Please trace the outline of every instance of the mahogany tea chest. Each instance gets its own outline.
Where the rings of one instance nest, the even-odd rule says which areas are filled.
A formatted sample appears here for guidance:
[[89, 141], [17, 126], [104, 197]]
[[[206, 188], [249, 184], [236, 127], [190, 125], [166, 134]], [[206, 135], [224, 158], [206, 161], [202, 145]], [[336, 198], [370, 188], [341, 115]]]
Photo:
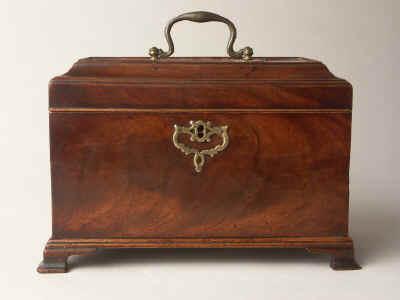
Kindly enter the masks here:
[[[49, 110], [52, 202], [52, 235], [44, 250], [44, 258], [37, 271], [42, 273], [67, 272], [67, 257], [77, 254], [87, 254], [106, 248], [303, 248], [313, 253], [325, 253], [331, 255], [331, 267], [336, 270], [360, 268], [354, 260], [353, 242], [348, 234], [349, 200], [349, 170], [352, 108], [352, 86], [347, 81], [337, 78], [320, 61], [295, 57], [254, 57], [250, 46], [235, 52], [236, 27], [227, 19], [209, 12], [193, 12], [179, 16], [168, 23], [165, 32], [169, 48], [166, 52], [154, 47], [150, 49], [150, 57], [98, 58], [81, 59], [65, 74], [52, 79], [49, 86]], [[229, 25], [230, 35], [226, 57], [171, 58], [174, 48], [170, 33], [173, 24], [183, 20], [198, 22], [218, 21]]]

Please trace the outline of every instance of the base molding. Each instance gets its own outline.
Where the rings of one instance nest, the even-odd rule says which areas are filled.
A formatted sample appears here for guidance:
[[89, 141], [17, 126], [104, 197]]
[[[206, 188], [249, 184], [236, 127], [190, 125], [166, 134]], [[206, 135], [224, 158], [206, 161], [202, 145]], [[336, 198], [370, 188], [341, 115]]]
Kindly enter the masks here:
[[44, 252], [42, 261], [37, 270], [40, 273], [64, 273], [68, 271], [67, 258], [72, 255], [84, 255], [93, 253], [100, 249], [113, 248], [111, 249], [126, 248], [305, 248], [312, 253], [322, 253], [331, 255], [331, 267], [335, 270], [351, 270], [360, 269], [360, 266], [355, 262], [353, 242], [350, 237], [282, 237], [278, 238], [266, 237], [264, 238], [85, 238], [59, 239], [51, 238], [47, 243]]

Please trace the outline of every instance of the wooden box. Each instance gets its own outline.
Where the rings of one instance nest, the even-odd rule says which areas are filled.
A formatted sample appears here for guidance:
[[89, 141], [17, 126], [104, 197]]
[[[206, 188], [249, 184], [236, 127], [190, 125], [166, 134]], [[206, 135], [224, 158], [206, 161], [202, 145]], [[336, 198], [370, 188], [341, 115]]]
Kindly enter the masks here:
[[[349, 170], [352, 105], [352, 88], [349, 83], [334, 76], [321, 62], [303, 58], [251, 58], [251, 48], [231, 53], [229, 58], [165, 58], [170, 53], [151, 48], [152, 58], [89, 58], [80, 60], [64, 75], [54, 78], [50, 83], [49, 94], [52, 195], [52, 235], [46, 246], [39, 272], [66, 272], [68, 255], [92, 253], [101, 248], [271, 248], [305, 248], [312, 252], [330, 254], [332, 269], [359, 269], [354, 259], [352, 239], [348, 236]], [[227, 19], [206, 12], [197, 12], [180, 16], [168, 24], [181, 20], [223, 22], [230, 26], [232, 47], [232, 34], [236, 35]]]

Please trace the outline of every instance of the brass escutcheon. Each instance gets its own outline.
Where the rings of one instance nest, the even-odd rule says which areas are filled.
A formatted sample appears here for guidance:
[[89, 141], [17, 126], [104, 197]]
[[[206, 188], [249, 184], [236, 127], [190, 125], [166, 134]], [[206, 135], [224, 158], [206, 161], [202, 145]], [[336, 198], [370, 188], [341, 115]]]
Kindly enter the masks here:
[[[205, 155], [209, 155], [211, 157], [224, 150], [228, 146], [229, 142], [228, 130], [228, 126], [220, 126], [212, 127], [210, 121], [201, 121], [203, 120], [194, 121], [190, 120], [190, 127], [185, 127], [174, 124], [173, 142], [175, 147], [183, 152], [185, 155], [194, 154], [193, 161], [196, 172], [200, 173], [205, 162]], [[215, 148], [201, 150], [189, 147], [179, 142], [179, 134], [182, 133], [190, 135], [190, 141], [203, 143], [206, 142], [210, 142], [213, 135], [220, 135], [222, 139], [222, 143], [214, 147]]]

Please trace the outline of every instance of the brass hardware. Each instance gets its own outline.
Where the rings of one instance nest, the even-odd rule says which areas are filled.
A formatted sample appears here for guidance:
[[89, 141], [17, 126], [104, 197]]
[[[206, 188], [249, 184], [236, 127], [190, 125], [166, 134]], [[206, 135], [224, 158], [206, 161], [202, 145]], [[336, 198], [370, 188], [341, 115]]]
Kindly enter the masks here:
[[[196, 121], [190, 121], [190, 127], [185, 127], [174, 124], [173, 142], [175, 147], [183, 152], [185, 155], [194, 154], [193, 160], [195, 169], [198, 173], [202, 171], [202, 168], [205, 162], [205, 155], [209, 155], [211, 157], [224, 150], [228, 146], [229, 142], [229, 137], [227, 131], [229, 126], [222, 126], [212, 127], [210, 121], [205, 122], [201, 120]], [[183, 133], [190, 135], [190, 141], [203, 143], [206, 142], [210, 142], [213, 135], [220, 135], [222, 139], [222, 143], [214, 147], [215, 148], [201, 150], [189, 147], [179, 142], [179, 134]]]
[[229, 40], [227, 46], [227, 52], [230, 57], [235, 58], [240, 58], [247, 61], [251, 58], [253, 54], [253, 50], [251, 47], [247, 47], [243, 48], [238, 51], [234, 51], [233, 46], [237, 35], [237, 31], [233, 23], [228, 19], [216, 14], [210, 12], [202, 11], [195, 12], [191, 12], [182, 14], [173, 19], [169, 21], [164, 30], [164, 34], [168, 44], [169, 48], [165, 53], [161, 48], [153, 47], [149, 49], [149, 54], [152, 60], [154, 60], [171, 56], [174, 52], [174, 44], [170, 32], [173, 25], [178, 22], [185, 20], [199, 23], [210, 22], [221, 22], [227, 24], [229, 28], [230, 33]]

